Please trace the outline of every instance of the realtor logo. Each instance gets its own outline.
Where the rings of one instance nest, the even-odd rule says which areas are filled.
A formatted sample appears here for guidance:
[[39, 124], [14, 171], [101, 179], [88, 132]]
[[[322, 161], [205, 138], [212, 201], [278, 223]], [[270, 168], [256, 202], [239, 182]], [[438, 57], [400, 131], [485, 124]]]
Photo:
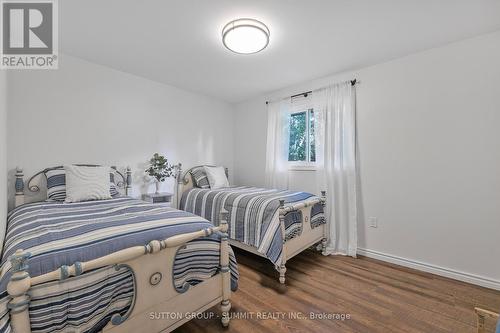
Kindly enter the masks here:
[[57, 21], [57, 4], [56, 0], [35, 1], [18, 1], [0, 0], [0, 16], [2, 20], [0, 37], [2, 38], [0, 51], [1, 59], [0, 68], [5, 69], [57, 69], [58, 64]]

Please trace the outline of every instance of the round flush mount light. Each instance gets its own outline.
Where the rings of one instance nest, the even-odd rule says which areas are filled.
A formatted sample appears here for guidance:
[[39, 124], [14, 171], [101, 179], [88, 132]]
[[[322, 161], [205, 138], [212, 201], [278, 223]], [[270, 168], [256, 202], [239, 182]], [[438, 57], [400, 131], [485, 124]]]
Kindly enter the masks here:
[[244, 54], [251, 54], [259, 52], [266, 48], [269, 43], [270, 32], [267, 26], [261, 22], [254, 19], [244, 18], [234, 20], [225, 25], [222, 31], [222, 39], [224, 46], [235, 53]]

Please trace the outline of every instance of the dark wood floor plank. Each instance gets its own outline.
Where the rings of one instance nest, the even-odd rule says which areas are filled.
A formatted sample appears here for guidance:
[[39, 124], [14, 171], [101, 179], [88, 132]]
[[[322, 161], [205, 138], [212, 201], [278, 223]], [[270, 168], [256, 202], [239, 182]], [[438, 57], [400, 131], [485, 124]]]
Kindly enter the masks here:
[[[217, 306], [209, 310], [215, 316], [210, 319], [194, 319], [179, 328], [175, 332], [285, 332], [302, 333], [306, 332], [407, 333], [476, 333], [476, 319], [473, 307], [478, 306], [492, 310], [500, 311], [500, 292], [365, 257], [355, 258], [336, 256], [325, 257], [315, 251], [306, 251], [287, 262], [287, 285], [284, 289], [277, 281], [277, 273], [270, 262], [262, 258], [236, 249], [240, 273], [239, 290], [232, 295], [232, 315], [241, 317], [232, 319], [229, 328], [225, 329], [220, 325], [220, 311]], [[335, 313], [348, 314], [352, 317], [347, 320], [312, 320], [307, 316], [311, 313]], [[257, 313], [271, 314], [275, 313], [284, 314], [282, 319], [263, 319], [263, 314], [258, 318]], [[294, 318], [292, 314], [304, 314], [300, 319]]]
[[[386, 325], [385, 331], [389, 330], [393, 327], [391, 319], [395, 316], [401, 316], [400, 308], [409, 309], [417, 318], [413, 324], [420, 329], [416, 331], [422, 331], [428, 326], [426, 322], [423, 322], [417, 319], [423, 317], [428, 317], [432, 315], [429, 309], [420, 308], [414, 304], [413, 300], [407, 301], [401, 296], [405, 293], [396, 294], [395, 297], [387, 297], [387, 293], [379, 288], [371, 289], [364, 288], [359, 284], [347, 286], [340, 280], [332, 282], [325, 278], [323, 285], [320, 281], [315, 281], [315, 285], [320, 285], [322, 289], [322, 293], [328, 293], [327, 289], [331, 289], [330, 293], [335, 297], [350, 301], [356, 306], [352, 307], [345, 306], [346, 310], [350, 312], [355, 311], [365, 316], [379, 318], [378, 322], [378, 326]], [[452, 324], [444, 319], [435, 323], [434, 327], [447, 327]], [[362, 308], [378, 309], [378, 312], [369, 314], [361, 312]], [[398, 327], [398, 331], [413, 331], [411, 327], [404, 326]], [[311, 288], [307, 285], [303, 285], [304, 289]], [[413, 317], [408, 317], [406, 321], [411, 320]], [[447, 332], [443, 329], [438, 332]], [[356, 290], [355, 294], [351, 290]]]
[[[337, 290], [342, 288], [346, 293], [353, 289], [358, 291], [355, 296], [360, 298], [366, 303], [377, 301], [378, 305], [383, 305], [392, 311], [392, 313], [396, 313], [402, 308], [408, 308], [419, 317], [432, 315], [432, 311], [447, 314], [452, 318], [456, 313], [455, 304], [451, 301], [449, 297], [441, 303], [434, 293], [426, 299], [424, 294], [420, 288], [415, 287], [411, 288], [399, 283], [395, 285], [385, 282], [386, 278], [382, 279], [370, 276], [371, 274], [367, 271], [361, 271], [349, 277], [350, 280], [344, 281], [341, 275], [336, 277], [337, 281], [335, 282]], [[362, 285], [364, 279], [368, 284], [374, 281], [378, 281], [377, 293], [372, 288], [368, 289]], [[442, 324], [446, 326], [451, 324], [444, 318]], [[385, 297], [389, 292], [393, 297]], [[426, 305], [421, 308], [421, 304]], [[363, 274], [368, 276], [364, 278]], [[320, 283], [321, 279], [316, 281]]]

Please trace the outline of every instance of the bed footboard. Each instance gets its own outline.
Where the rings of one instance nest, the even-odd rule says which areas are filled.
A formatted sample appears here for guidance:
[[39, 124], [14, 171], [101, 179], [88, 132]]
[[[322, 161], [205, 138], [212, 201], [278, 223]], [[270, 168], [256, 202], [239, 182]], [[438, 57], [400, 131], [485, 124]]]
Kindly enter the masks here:
[[[222, 313], [222, 324], [226, 327], [229, 323], [230, 298], [231, 292], [230, 286], [229, 247], [227, 233], [227, 211], [222, 211], [220, 226], [208, 228], [194, 232], [177, 235], [163, 240], [154, 240], [143, 246], [132, 247], [86, 262], [76, 262], [70, 266], [62, 266], [58, 269], [43, 275], [31, 277], [28, 272], [29, 253], [19, 249], [10, 259], [13, 273], [7, 287], [11, 299], [8, 305], [13, 331], [17, 333], [31, 333], [29, 313], [30, 298], [29, 291], [31, 287], [55, 280], [63, 280], [73, 276], [77, 276], [91, 270], [108, 266], [114, 266], [117, 270], [126, 267], [132, 271], [135, 285], [135, 294], [128, 312], [123, 317], [117, 314], [113, 316], [110, 323], [104, 328], [103, 332], [126, 332], [143, 331], [147, 332], [170, 331], [188, 321], [190, 317], [174, 318], [170, 317], [163, 320], [152, 320], [151, 313], [160, 312], [173, 312], [196, 313], [201, 312], [220, 302]], [[183, 292], [176, 290], [174, 285], [173, 272], [175, 257], [178, 250], [188, 242], [195, 239], [208, 236], [217, 232], [221, 233], [220, 250], [220, 272], [211, 278]]]
[[[326, 248], [328, 237], [328, 229], [326, 224], [321, 225], [313, 229], [310, 224], [311, 214], [311, 207], [318, 203], [322, 204], [324, 209], [326, 205], [326, 191], [321, 191], [321, 197], [303, 201], [294, 204], [286, 205], [284, 200], [280, 200], [279, 215], [280, 226], [282, 235], [283, 243], [282, 259], [281, 264], [277, 269], [280, 275], [279, 280], [281, 284], [285, 284], [286, 266], [286, 261], [309, 247], [320, 241], [321, 243], [323, 252]], [[300, 229], [296, 236], [288, 240], [286, 238], [285, 214], [294, 211], [303, 211]]]

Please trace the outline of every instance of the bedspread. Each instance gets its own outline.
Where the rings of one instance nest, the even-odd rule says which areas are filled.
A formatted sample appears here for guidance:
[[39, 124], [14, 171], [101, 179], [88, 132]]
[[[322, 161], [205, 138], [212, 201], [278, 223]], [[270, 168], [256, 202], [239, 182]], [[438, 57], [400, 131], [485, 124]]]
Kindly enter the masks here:
[[[279, 212], [280, 199], [284, 200], [287, 205], [316, 197], [309, 193], [244, 186], [213, 189], [192, 188], [184, 192], [181, 199], [180, 208], [186, 211], [202, 216], [216, 225], [219, 225], [219, 213], [223, 206], [229, 213], [229, 237], [248, 245], [256, 248], [258, 252], [264, 255], [277, 266], [281, 265], [283, 241], [279, 219], [275, 217]], [[297, 215], [301, 213], [291, 211], [285, 217], [285, 240], [292, 238], [300, 228], [302, 221], [302, 216]], [[325, 223], [323, 206], [318, 202], [312, 207], [310, 223], [313, 228]]]

